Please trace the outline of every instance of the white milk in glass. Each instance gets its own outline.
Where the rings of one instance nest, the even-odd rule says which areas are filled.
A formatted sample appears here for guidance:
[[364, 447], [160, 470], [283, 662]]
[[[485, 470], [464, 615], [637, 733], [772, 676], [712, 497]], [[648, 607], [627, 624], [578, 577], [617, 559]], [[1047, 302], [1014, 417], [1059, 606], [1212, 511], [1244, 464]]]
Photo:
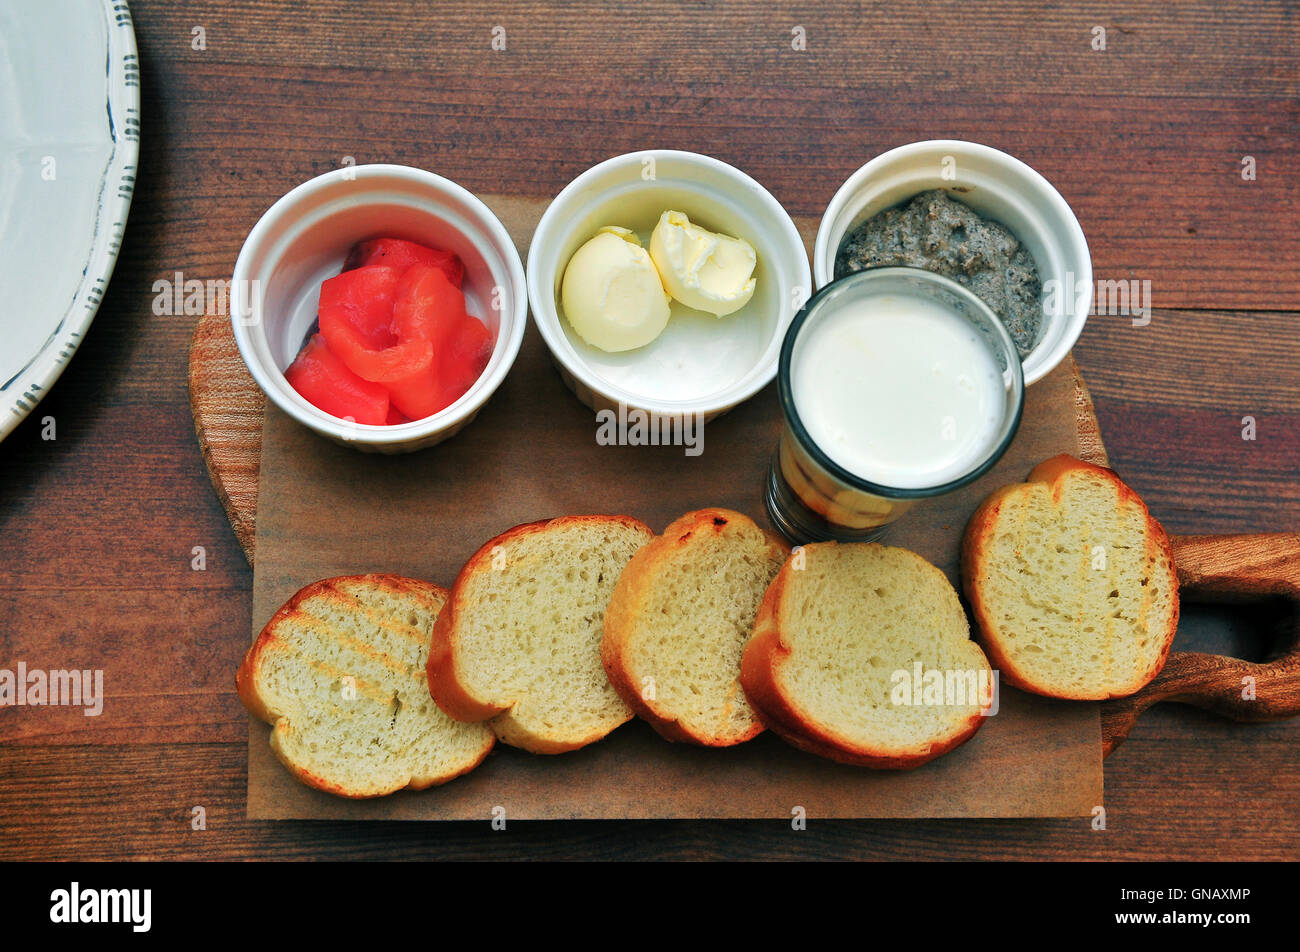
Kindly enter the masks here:
[[925, 489], [957, 480], [981, 464], [993, 449], [1005, 414], [1006, 388], [993, 352], [972, 324], [924, 294], [890, 293], [851, 300], [819, 317], [815, 325], [804, 328], [791, 365], [790, 377], [794, 406], [810, 439], [830, 460], [862, 480], [895, 489]]

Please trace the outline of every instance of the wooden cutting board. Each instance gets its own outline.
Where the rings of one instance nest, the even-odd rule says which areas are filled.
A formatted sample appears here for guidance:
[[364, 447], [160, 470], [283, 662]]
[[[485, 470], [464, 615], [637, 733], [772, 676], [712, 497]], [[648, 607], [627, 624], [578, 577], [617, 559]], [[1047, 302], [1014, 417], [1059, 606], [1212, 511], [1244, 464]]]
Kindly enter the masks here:
[[[255, 558], [257, 504], [265, 398], [247, 371], [235, 344], [227, 313], [209, 313], [200, 318], [193, 335], [189, 365], [190, 400], [199, 444], [214, 486], [250, 565]], [[1240, 721], [1261, 722], [1300, 715], [1300, 610], [1294, 610], [1289, 632], [1271, 660], [1257, 664], [1227, 657], [1191, 652], [1172, 652], [1163, 671], [1152, 683], [1132, 697], [1111, 700], [1102, 705], [1103, 754], [1108, 754], [1122, 742], [1143, 710], [1165, 699], [1195, 705]], [[1174, 536], [1172, 541], [1184, 598], [1211, 601], [1237, 601], [1281, 597], [1300, 607], [1300, 534], [1281, 533], [1231, 536]], [[1071, 356], [1067, 365], [1073, 377], [1073, 401], [1059, 411], [1073, 415], [1082, 459], [1107, 466], [1108, 461], [1090, 394]], [[512, 213], [528, 215], [535, 200], [489, 195], [485, 200], [504, 218]], [[815, 220], [795, 220], [810, 247], [816, 228]]]

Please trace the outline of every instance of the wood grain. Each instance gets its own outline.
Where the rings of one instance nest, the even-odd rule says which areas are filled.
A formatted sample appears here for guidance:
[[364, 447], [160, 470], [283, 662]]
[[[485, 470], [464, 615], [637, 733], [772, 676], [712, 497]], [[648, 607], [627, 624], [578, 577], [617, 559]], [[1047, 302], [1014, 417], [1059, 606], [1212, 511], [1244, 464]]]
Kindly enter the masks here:
[[1291, 623], [1269, 661], [1257, 663], [1203, 653], [1173, 652], [1153, 682], [1131, 697], [1112, 700], [1102, 705], [1104, 753], [1108, 754], [1123, 741], [1141, 713], [1154, 704], [1167, 700], [1201, 707], [1237, 721], [1254, 723], [1300, 716], [1300, 534], [1277, 533], [1260, 535], [1171, 537], [1181, 597], [1236, 601], [1275, 598], [1287, 600]]
[[[1225, 89], [1250, 98], [1293, 97], [1300, 89], [1291, 55], [1300, 43], [1300, 27], [1286, 4], [1260, 3], [1231, 8], [1211, 0], [1185, 0], [1175, 7], [1157, 0], [1140, 0], [1108, 12], [997, 0], [981, 3], [976, 20], [964, 0], [910, 0], [864, 9], [849, 3], [813, 19], [805, 5], [782, 0], [758, 4], [642, 0], [633, 18], [617, 8], [577, 3], [523, 2], [490, 14], [468, 0], [441, 0], [436, 14], [414, 28], [394, 31], [391, 25], [412, 18], [410, 0], [369, 0], [366, 18], [356, 18], [346, 4], [320, 3], [286, 29], [291, 3], [230, 0], [198, 17], [183, 4], [148, 5], [149, 15], [135, 18], [141, 45], [186, 41], [197, 18], [212, 37], [207, 57], [222, 63], [265, 68], [269, 63], [343, 70], [378, 68], [405, 71], [420, 63], [434, 76], [456, 78], [455, 90], [474, 87], [473, 78], [486, 75], [567, 94], [573, 77], [584, 74], [592, 84], [607, 78], [585, 69], [594, 53], [618, 53], [619, 79], [599, 88], [623, 95], [597, 105], [632, 113], [658, 82], [670, 81], [682, 89], [679, 111], [690, 113], [689, 93], [701, 84], [716, 96], [759, 97], [765, 90], [735, 79], [761, 75], [768, 90], [813, 86], [860, 93], [882, 87], [907, 95], [920, 90], [971, 95], [1011, 92], [1094, 93], [1105, 83], [1128, 95], [1221, 97]], [[521, 117], [534, 117], [533, 100], [500, 104]], [[1107, 28], [1106, 50], [1093, 50], [1093, 27]], [[504, 29], [505, 49], [492, 50], [493, 27]], [[458, 98], [441, 90], [428, 96], [455, 108]], [[795, 26], [803, 26], [805, 50], [793, 49]], [[636, 77], [635, 88], [619, 83], [624, 78]]]
[[[1300, 99], [1137, 97], [1113, 93], [1105, 83], [1097, 91], [1049, 95], [1028, 89], [1005, 97], [986, 92], [962, 99], [943, 86], [856, 89], [852, 95], [820, 81], [827, 74], [809, 67], [779, 95], [762, 98], [743, 84], [688, 84], [649, 78], [627, 99], [574, 65], [560, 77], [526, 73], [485, 83], [432, 68], [412, 71], [261, 66], [261, 76], [277, 96], [259, 96], [246, 113], [226, 110], [223, 89], [240, 69], [196, 56], [174, 78], [172, 94], [195, 105], [193, 112], [176, 115], [170, 134], [182, 145], [166, 159], [179, 188], [216, 179], [222, 199], [207, 206], [202, 224], [186, 213], [181, 226], [214, 236], [185, 267], [212, 278], [228, 276], [243, 238], [261, 213], [292, 186], [346, 162], [393, 162], [429, 168], [483, 194], [553, 195], [586, 168], [613, 155], [646, 147], [700, 150], [736, 165], [760, 181], [792, 214], [819, 217], [840, 184], [871, 157], [898, 145], [934, 137], [974, 140], [1009, 152], [1042, 172], [1071, 204], [1087, 236], [1106, 235], [1090, 243], [1096, 279], [1149, 282], [1151, 302], [1162, 308], [1294, 309], [1300, 290], [1300, 235], [1289, 229], [1260, 229], [1259, 221], [1300, 219], [1300, 193], [1289, 187], [1289, 166], [1300, 145]], [[1257, 161], [1257, 179], [1243, 182], [1240, 161], [1247, 154]], [[192, 150], [184, 143], [221, 142], [218, 152]], [[357, 118], [354, 102], [385, 103]], [[482, 52], [476, 74], [498, 62]], [[859, 66], [846, 58], [838, 64], [846, 71]], [[535, 118], [532, 102], [546, 103]]]
[[[0, 762], [0, 798], [5, 810], [0, 856], [44, 859], [401, 860], [406, 859], [659, 860], [952, 860], [1050, 858], [1082, 860], [1153, 860], [1175, 855], [1182, 860], [1291, 860], [1300, 825], [1294, 810], [1280, 809], [1265, 824], [1252, 804], [1281, 797], [1300, 782], [1300, 769], [1283, 725], [1267, 725], [1247, 739], [1231, 723], [1206, 716], [1195, 745], [1176, 757], [1181, 729], [1169, 709], [1155, 708], [1144, 720], [1147, 736], [1135, 737], [1107, 763], [1106, 830], [1093, 830], [1090, 819], [1019, 821], [824, 820], [810, 815], [806, 831], [792, 832], [788, 819], [715, 821], [509, 822], [505, 831], [494, 831], [488, 822], [257, 822], [244, 819], [246, 745], [201, 743], [12, 749]], [[1242, 742], [1257, 745], [1248, 769], [1223, 770]], [[206, 830], [192, 828], [195, 806], [204, 807]]]
[[254, 562], [256, 513], [265, 397], [252, 378], [238, 351], [227, 312], [207, 313], [196, 325], [190, 348], [188, 376], [190, 403], [196, 437], [212, 483], [237, 539], [250, 565]]
[[[55, 388], [0, 448], [0, 665], [107, 663], [140, 675], [112, 680], [103, 717], [63, 717], [53, 710], [0, 709], [0, 854], [6, 858], [153, 857], [936, 858], [1287, 859], [1300, 849], [1300, 721], [1244, 726], [1189, 707], [1155, 705], [1106, 763], [1107, 831], [1074, 822], [817, 823], [794, 835], [786, 823], [514, 824], [503, 834], [476, 823], [420, 831], [409, 824], [258, 824], [243, 820], [247, 719], [229, 683], [249, 634], [251, 573], [197, 451], [184, 377], [197, 315], [153, 313], [154, 281], [227, 278], [248, 228], [286, 190], [350, 156], [426, 166], [482, 193], [552, 194], [590, 163], [631, 148], [668, 145], [712, 153], [749, 171], [795, 214], [817, 217], [844, 177], [880, 150], [911, 140], [951, 134], [1006, 148], [1044, 172], [1080, 214], [1099, 278], [1150, 278], [1155, 311], [1145, 328], [1118, 317], [1092, 317], [1074, 351], [1094, 398], [1110, 461], [1172, 533], [1300, 531], [1300, 363], [1293, 359], [1300, 319], [1300, 244], [1290, 230], [1260, 226], [1297, 220], [1293, 176], [1300, 132], [1295, 11], [1290, 3], [1131, 2], [1092, 11], [1000, 0], [978, 5], [903, 0], [887, 5], [736, 5], [648, 2], [614, 31], [616, 11], [529, 0], [502, 14], [512, 49], [490, 53], [491, 14], [468, 2], [368, 4], [365, 16], [340, 0], [311, 3], [134, 0], [144, 108], [139, 181], [122, 252], [96, 322]], [[1252, 657], [1271, 612], [1187, 606], [1174, 648]], [[815, 69], [785, 53], [792, 24], [805, 24]], [[627, 70], [593, 71], [593, 53], [612, 50]], [[1109, 28], [1105, 54], [1087, 49], [1093, 19]], [[190, 830], [192, 804], [209, 804], [209, 831]], [[1241, 180], [1242, 155], [1258, 158], [1258, 180]], [[1242, 440], [1242, 416], [1258, 418], [1258, 439]], [[207, 28], [207, 50], [191, 48], [193, 26]], [[43, 418], [57, 420], [58, 439], [42, 440]], [[192, 569], [194, 547], [204, 547], [205, 569]]]

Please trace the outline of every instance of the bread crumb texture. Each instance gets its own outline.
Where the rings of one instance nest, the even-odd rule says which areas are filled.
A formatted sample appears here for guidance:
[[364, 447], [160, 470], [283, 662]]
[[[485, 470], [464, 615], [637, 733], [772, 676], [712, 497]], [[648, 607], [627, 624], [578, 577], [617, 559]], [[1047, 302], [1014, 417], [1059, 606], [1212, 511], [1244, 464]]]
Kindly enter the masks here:
[[249, 709], [273, 725], [270, 742], [276, 754], [300, 780], [320, 789], [347, 797], [374, 797], [405, 788], [421, 789], [456, 778], [479, 764], [494, 744], [493, 734], [482, 725], [457, 722], [441, 711], [428, 693], [425, 670], [432, 628], [447, 593], [437, 586], [395, 576], [369, 575], [328, 579], [304, 588], [273, 617], [251, 648], [239, 672], [240, 693]]
[[[875, 544], [822, 543], [805, 546], [786, 563], [761, 609], [751, 660], [747, 653], [745, 686], [774, 729], [799, 746], [837, 760], [877, 767], [914, 767], [962, 743], [978, 730], [994, 686], [989, 665], [979, 646], [970, 640], [967, 620], [957, 594], [942, 572], [912, 551]], [[938, 694], [911, 690], [918, 667], [922, 674], [954, 687]]]
[[765, 591], [787, 557], [788, 549], [741, 513], [723, 509], [705, 509], [682, 516], [636, 554], [618, 583], [606, 621], [603, 657], [612, 682], [639, 713], [667, 738], [711, 746], [729, 746], [749, 740], [764, 729], [739, 683], [742, 652], [753, 631], [756, 613]]
[[1150, 681], [1163, 665], [1176, 629], [1179, 609], [1177, 579], [1167, 538], [1140, 499], [1109, 470], [1085, 464], [1056, 464], [1051, 481], [1033, 481], [1012, 487], [972, 520], [966, 544], [970, 552], [965, 574], [979, 633], [1009, 682], [1037, 693], [1063, 698], [1099, 700], [1132, 694]]
[[636, 551], [654, 537], [649, 527], [629, 517], [575, 516], [515, 528], [486, 544], [457, 579], [452, 596], [451, 630], [448, 634], [456, 679], [469, 695], [504, 709], [488, 722], [503, 742], [539, 753], [560, 753], [598, 740], [634, 716], [610, 683], [599, 656], [605, 613], [618, 578]]

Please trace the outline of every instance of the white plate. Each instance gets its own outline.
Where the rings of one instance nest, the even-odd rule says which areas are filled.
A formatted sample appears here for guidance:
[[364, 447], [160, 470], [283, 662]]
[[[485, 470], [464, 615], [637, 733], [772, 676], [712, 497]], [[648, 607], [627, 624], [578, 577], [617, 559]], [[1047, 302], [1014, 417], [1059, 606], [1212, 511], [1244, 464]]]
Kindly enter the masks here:
[[124, 0], [4, 0], [0, 5], [0, 296], [0, 441], [9, 434], [46, 394], [78, 346], [94, 316], [112, 273], [126, 223], [135, 179], [139, 140], [139, 68], [130, 12]]

